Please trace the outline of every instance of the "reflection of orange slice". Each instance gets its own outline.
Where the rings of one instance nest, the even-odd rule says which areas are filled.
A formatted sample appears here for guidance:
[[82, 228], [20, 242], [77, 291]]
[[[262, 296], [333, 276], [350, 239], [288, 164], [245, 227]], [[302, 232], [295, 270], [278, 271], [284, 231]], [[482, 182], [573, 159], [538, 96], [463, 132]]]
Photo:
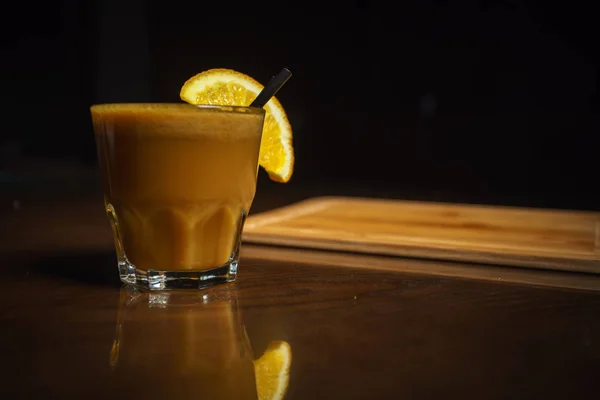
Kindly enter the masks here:
[[292, 357], [291, 348], [287, 342], [283, 341], [272, 341], [269, 345], [264, 354], [254, 363], [258, 397], [259, 400], [282, 400], [285, 394], [289, 383], [289, 375]]
[[[263, 88], [263, 85], [245, 74], [229, 69], [216, 68], [199, 73], [185, 82], [180, 92], [181, 99], [191, 104], [206, 104], [240, 106], [249, 106]], [[267, 103], [264, 108], [266, 112], [259, 158], [259, 165], [265, 169], [272, 180], [279, 182], [287, 182], [292, 176], [294, 164], [294, 152], [292, 144], [292, 130], [285, 111], [277, 98], [273, 97]]]

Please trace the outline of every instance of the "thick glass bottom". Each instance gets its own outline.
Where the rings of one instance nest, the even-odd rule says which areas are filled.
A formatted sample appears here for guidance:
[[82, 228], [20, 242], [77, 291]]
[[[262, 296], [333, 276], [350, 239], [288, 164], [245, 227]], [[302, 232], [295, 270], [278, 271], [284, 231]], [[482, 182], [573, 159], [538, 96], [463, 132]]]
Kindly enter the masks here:
[[198, 289], [208, 287], [215, 284], [231, 282], [235, 281], [237, 275], [238, 263], [238, 257], [233, 257], [228, 262], [221, 266], [206, 270], [198, 271], [191, 270], [175, 271], [141, 270], [126, 260], [118, 262], [119, 275], [122, 282], [145, 289], [154, 290], [193, 289]]

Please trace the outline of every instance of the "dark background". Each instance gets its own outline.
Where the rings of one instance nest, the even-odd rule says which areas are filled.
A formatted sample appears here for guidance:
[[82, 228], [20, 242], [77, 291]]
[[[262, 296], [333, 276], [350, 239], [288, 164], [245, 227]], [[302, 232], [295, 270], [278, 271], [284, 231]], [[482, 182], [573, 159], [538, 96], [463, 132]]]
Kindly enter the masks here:
[[285, 65], [295, 74], [278, 96], [285, 107], [295, 132], [296, 174], [288, 185], [273, 184], [261, 171], [260, 185], [276, 193], [294, 189], [312, 194], [353, 194], [427, 200], [600, 210], [597, 157], [599, 146], [597, 19], [592, 2], [489, 1], [413, 2], [363, 1], [283, 1], [231, 2], [221, 1], [65, 0], [54, 2], [15, 2], [11, 13], [4, 13], [2, 28], [2, 91], [3, 107], [0, 168], [3, 186], [48, 173], [52, 165], [63, 165], [61, 172], [81, 168], [94, 170], [96, 159], [88, 107], [98, 102], [177, 101], [180, 87], [190, 76], [213, 67], [234, 68], [264, 83]]

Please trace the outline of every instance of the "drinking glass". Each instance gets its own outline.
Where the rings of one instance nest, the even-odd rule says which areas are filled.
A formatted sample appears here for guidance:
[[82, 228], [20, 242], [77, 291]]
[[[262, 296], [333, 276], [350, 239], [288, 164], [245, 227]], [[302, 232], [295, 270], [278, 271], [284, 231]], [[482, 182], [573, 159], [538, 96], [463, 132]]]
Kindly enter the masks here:
[[91, 106], [91, 112], [103, 185], [105, 207], [113, 232], [120, 278], [124, 282], [155, 290], [182, 288], [201, 288], [217, 283], [234, 281], [237, 274], [243, 225], [255, 195], [258, 169], [258, 159], [265, 113], [263, 108], [222, 106], [197, 106], [188, 104], [143, 103], [139, 104], [105, 104]]

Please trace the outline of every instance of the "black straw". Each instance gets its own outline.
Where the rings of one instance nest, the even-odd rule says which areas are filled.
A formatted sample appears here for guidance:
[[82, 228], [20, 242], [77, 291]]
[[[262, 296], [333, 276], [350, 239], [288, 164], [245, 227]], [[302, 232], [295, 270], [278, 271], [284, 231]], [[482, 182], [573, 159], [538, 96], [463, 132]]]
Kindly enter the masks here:
[[256, 107], [261, 108], [276, 94], [292, 75], [291, 71], [284, 67], [277, 75], [272, 78], [258, 95], [255, 100], [251, 103], [250, 107]]

